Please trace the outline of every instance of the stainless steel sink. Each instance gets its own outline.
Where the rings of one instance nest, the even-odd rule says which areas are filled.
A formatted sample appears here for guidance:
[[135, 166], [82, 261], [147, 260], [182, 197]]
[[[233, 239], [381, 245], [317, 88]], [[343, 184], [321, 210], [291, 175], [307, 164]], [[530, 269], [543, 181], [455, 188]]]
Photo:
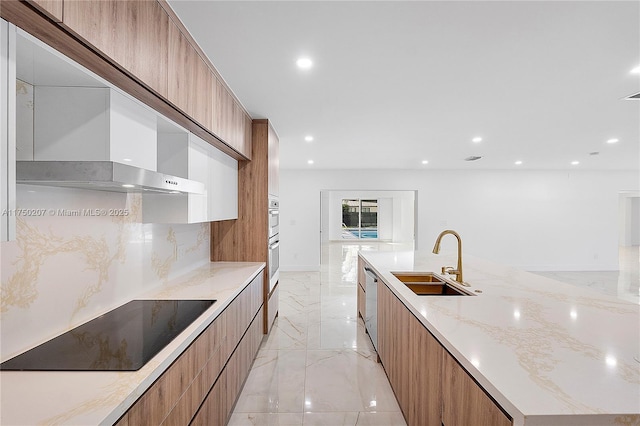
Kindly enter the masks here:
[[432, 272], [408, 272], [406, 273], [398, 272], [391, 273], [416, 294], [420, 296], [467, 296], [475, 294], [466, 291], [458, 286], [454, 283]]

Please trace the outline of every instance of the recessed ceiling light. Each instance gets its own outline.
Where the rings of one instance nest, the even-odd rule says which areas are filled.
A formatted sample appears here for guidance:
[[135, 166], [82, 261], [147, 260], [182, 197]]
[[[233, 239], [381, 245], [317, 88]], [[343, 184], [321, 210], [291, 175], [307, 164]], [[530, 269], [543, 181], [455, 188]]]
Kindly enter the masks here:
[[314, 162], [313, 160], [308, 160], [307, 163], [311, 165], [315, 163]]
[[310, 142], [314, 140], [313, 136], [309, 135], [305, 136], [304, 140], [307, 142]]
[[635, 74], [640, 74], [640, 65], [636, 67], [631, 70], [630, 73]]
[[483, 140], [482, 137], [474, 137], [472, 140], [472, 142], [477, 143], [481, 142]]
[[133, 160], [129, 158], [123, 158], [123, 161], [127, 162], [131, 162]]
[[422, 164], [428, 164], [428, 160], [422, 160]]
[[577, 165], [581, 163], [578, 161], [573, 161], [572, 160], [571, 165]]
[[301, 69], [310, 69], [313, 65], [313, 63], [311, 59], [306, 57], [301, 57], [303, 58], [299, 58], [296, 62], [296, 65]]
[[612, 138], [605, 141], [609, 144], [614, 144], [620, 141], [616, 138]]
[[523, 162], [521, 160], [515, 161], [514, 165], [515, 164], [516, 165], [521, 165]]

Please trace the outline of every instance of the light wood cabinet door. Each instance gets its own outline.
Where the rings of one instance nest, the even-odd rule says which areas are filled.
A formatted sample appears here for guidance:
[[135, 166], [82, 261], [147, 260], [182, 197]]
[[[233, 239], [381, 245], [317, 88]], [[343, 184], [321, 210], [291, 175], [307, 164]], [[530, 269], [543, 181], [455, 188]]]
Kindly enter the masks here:
[[63, 25], [79, 36], [122, 67], [138, 80], [165, 98], [168, 94], [168, 48], [170, 24], [169, 17], [157, 1], [121, 0], [73, 0], [63, 2]]
[[213, 126], [214, 133], [226, 142], [232, 147], [236, 148], [232, 142], [233, 124], [234, 99], [226, 89], [225, 85], [220, 81], [216, 79], [216, 97], [215, 114]]
[[207, 65], [190, 43], [188, 39], [183, 35], [175, 24], [170, 23], [169, 32], [168, 71], [168, 99], [175, 105], [207, 129], [211, 129], [213, 122], [213, 98], [215, 94], [216, 87], [214, 83], [214, 77]]
[[409, 425], [441, 426], [441, 369], [443, 348], [440, 344], [394, 294], [380, 281], [378, 287], [378, 341], [379, 355], [404, 416]]
[[407, 408], [406, 417], [409, 425], [436, 426], [441, 426], [441, 395], [442, 361], [444, 350], [440, 344], [420, 322], [417, 318], [410, 313], [408, 335], [409, 333], [408, 360], [408, 373], [408, 393], [410, 401]]
[[56, 22], [62, 22], [63, 18], [63, 0], [28, 0], [28, 2], [35, 6], [35, 7], [43, 12], [51, 18]]
[[443, 406], [442, 425], [447, 426], [507, 426], [513, 423], [492, 400], [485, 392], [458, 363], [451, 355], [445, 352], [443, 358]]
[[[407, 308], [395, 297], [380, 279], [378, 282], [378, 298], [382, 292], [387, 300], [387, 306], [386, 317], [384, 321], [389, 324], [385, 327], [388, 336], [387, 340], [389, 344], [387, 353], [388, 361], [385, 365], [390, 381], [401, 409], [406, 419], [411, 403], [411, 396], [409, 387], [411, 374], [409, 361], [410, 357], [410, 337], [408, 332], [410, 319], [410, 314]], [[379, 317], [378, 321], [380, 324], [380, 312], [378, 312]], [[377, 334], [380, 335], [380, 329]], [[387, 371], [387, 364], [389, 367]]]
[[232, 120], [233, 126], [231, 140], [234, 147], [237, 151], [242, 153], [249, 158], [251, 158], [251, 138], [252, 120], [246, 113], [243, 107], [238, 102], [234, 102], [234, 115]]
[[228, 370], [225, 369], [216, 382], [207, 396], [200, 409], [189, 424], [192, 426], [222, 426], [226, 424], [226, 420], [229, 410], [229, 403], [226, 398], [226, 394]]

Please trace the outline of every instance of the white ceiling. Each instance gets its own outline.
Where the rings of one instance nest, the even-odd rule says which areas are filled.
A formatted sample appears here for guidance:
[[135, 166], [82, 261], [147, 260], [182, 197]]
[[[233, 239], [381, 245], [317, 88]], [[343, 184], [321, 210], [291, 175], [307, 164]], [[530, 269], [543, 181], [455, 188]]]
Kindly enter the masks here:
[[[640, 102], [622, 99], [640, 91], [640, 75], [629, 72], [640, 64], [640, 2], [636, 1], [476, 1], [468, 2], [446, 1], [201, 1], [169, 0], [173, 8], [253, 118], [269, 118], [281, 138], [281, 168], [338, 169], [384, 168], [403, 169], [640, 169]], [[303, 54], [315, 61], [312, 70], [300, 71], [294, 63]], [[471, 154], [484, 157], [476, 162], [462, 161]], [[484, 138], [478, 145], [470, 141], [476, 135]], [[314, 142], [303, 141], [306, 134], [314, 135]], [[620, 139], [615, 145], [605, 143], [610, 138]], [[580, 161], [579, 166], [570, 166], [572, 160]]]

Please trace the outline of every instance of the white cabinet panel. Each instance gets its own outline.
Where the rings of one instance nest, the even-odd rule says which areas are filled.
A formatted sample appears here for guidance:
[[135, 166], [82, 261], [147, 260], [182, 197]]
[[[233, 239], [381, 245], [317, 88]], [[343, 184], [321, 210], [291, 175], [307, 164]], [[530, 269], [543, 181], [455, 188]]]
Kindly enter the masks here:
[[210, 179], [208, 187], [208, 202], [211, 221], [237, 219], [238, 215], [238, 161], [232, 158], [220, 151], [214, 148], [210, 154], [209, 161]]
[[94, 87], [58, 87], [36, 86], [34, 92], [34, 160], [61, 160], [114, 161], [156, 171], [156, 114], [113, 89]]
[[110, 136], [111, 140], [110, 147], [110, 160], [120, 162], [156, 171], [157, 117], [156, 113], [142, 106], [137, 102], [114, 90], [110, 90]]
[[189, 223], [203, 222], [210, 221], [207, 202], [210, 191], [209, 150], [214, 148], [206, 142], [190, 133], [189, 138], [188, 154], [189, 158], [188, 166], [189, 172], [189, 179], [195, 180], [205, 184], [205, 194], [201, 195], [195, 194], [190, 194], [188, 198], [188, 211], [189, 215], [188, 220]]
[[183, 133], [158, 134], [158, 171], [205, 183], [205, 194], [159, 194], [147, 193], [143, 195], [143, 221], [149, 223], [196, 223], [232, 219], [236, 219], [238, 215], [238, 162], [192, 133]]
[[0, 215], [1, 220], [0, 227], [0, 241], [7, 241], [15, 239], [15, 216], [13, 212], [16, 207], [16, 192], [15, 169], [16, 139], [16, 27], [6, 21], [0, 19]]

